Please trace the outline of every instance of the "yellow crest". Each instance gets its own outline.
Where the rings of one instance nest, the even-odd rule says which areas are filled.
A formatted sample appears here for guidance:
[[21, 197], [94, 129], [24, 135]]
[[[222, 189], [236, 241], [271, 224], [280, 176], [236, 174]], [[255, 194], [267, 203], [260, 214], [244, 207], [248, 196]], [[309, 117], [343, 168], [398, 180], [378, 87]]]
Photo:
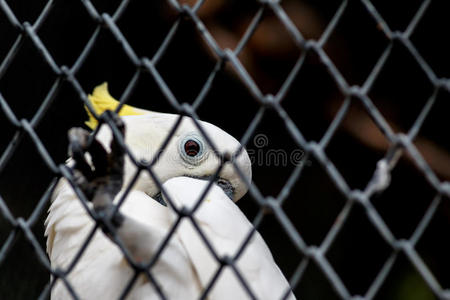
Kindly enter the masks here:
[[[95, 87], [92, 94], [88, 95], [88, 98], [94, 110], [97, 115], [101, 115], [104, 111], [109, 110], [114, 111], [119, 104], [119, 102], [110, 95], [108, 90], [107, 81]], [[124, 104], [118, 113], [119, 116], [136, 115], [142, 115], [143, 112], [131, 106]], [[90, 119], [84, 123], [93, 130], [97, 127], [98, 123], [97, 119], [92, 115], [86, 105], [85, 108]]]

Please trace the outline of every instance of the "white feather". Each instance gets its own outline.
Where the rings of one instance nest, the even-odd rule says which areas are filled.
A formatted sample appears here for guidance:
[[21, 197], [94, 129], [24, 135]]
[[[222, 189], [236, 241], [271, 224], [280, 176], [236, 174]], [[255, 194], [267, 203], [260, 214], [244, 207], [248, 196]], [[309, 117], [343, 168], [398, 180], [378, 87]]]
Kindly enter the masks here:
[[[94, 236], [86, 250], [68, 277], [69, 281], [78, 295], [82, 299], [117, 299], [133, 275], [133, 271], [125, 261], [119, 248], [114, 244], [99, 230]], [[68, 184], [64, 182], [60, 188], [56, 198], [53, 202], [50, 212], [46, 222], [48, 239], [47, 245], [52, 267], [67, 268], [79, 250], [94, 225]], [[172, 238], [158, 261], [151, 272], [169, 299], [195, 299], [199, 293], [199, 286], [187, 255], [177, 238]], [[139, 191], [131, 191], [121, 209], [124, 215], [133, 217], [133, 220], [145, 225], [147, 229], [146, 238], [150, 251], [157, 249], [171, 226], [167, 209], [145, 194]], [[141, 275], [127, 299], [161, 299], [145, 276]], [[60, 280], [52, 291], [52, 299], [70, 299], [69, 293]], [[149, 252], [149, 257], [154, 253]]]
[[[238, 251], [253, 226], [235, 204], [229, 199], [221, 188], [214, 184], [193, 216], [218, 256], [226, 256], [233, 257]], [[274, 261], [270, 251], [258, 232], [255, 232], [252, 238], [237, 262], [237, 267], [257, 299], [280, 299], [289, 288], [288, 283]], [[218, 269], [219, 265], [192, 224], [191, 220], [185, 219], [178, 230], [177, 234], [185, 247], [203, 286], [206, 287]], [[179, 177], [168, 180], [164, 185], [175, 206], [180, 209], [184, 207], [192, 209], [200, 198], [208, 183], [206, 181], [185, 177]], [[210, 295], [210, 299], [245, 299], [249, 298], [248, 294], [234, 272], [230, 267], [226, 266], [213, 288]], [[288, 299], [295, 299], [292, 293]]]
[[[168, 299], [197, 299], [219, 266], [187, 219], [184, 219], [151, 271]], [[125, 260], [119, 248], [98, 230], [67, 277], [71, 285], [81, 299], [117, 299], [135, 273]], [[126, 218], [118, 232], [128, 244], [135, 248], [134, 258], [145, 261], [155, 253], [171, 228], [175, 219], [171, 208], [162, 206], [148, 195], [157, 194], [158, 188], [145, 171], [133, 186], [120, 210]], [[74, 261], [87, 237], [95, 225], [68, 183], [62, 179], [54, 193], [46, 224], [47, 250], [53, 268], [67, 269]], [[206, 158], [199, 164], [189, 165], [180, 156], [180, 141], [193, 132], [202, 137], [191, 118], [184, 118], [153, 169], [176, 204], [192, 207], [206, 185], [205, 181], [180, 176], [206, 177], [214, 174], [220, 162], [213, 152], [211, 147], [205, 143]], [[194, 215], [217, 254], [233, 256], [252, 227], [250, 222], [218, 186], [214, 185], [206, 200]], [[251, 289], [259, 299], [278, 299], [288, 288], [287, 282], [276, 265], [269, 250], [259, 234], [255, 233], [250, 243], [238, 261], [237, 266]], [[145, 115], [123, 117], [126, 125], [126, 143], [137, 159], [152, 160], [178, 117], [174, 115], [149, 112]], [[225, 299], [247, 299], [248, 295], [230, 268], [225, 268], [208, 297], [212, 300]], [[218, 127], [208, 123], [200, 122], [217, 149], [223, 153], [232, 153], [240, 147], [239, 142]], [[160, 299], [159, 295], [145, 276], [140, 275], [127, 299]], [[236, 200], [245, 194], [247, 187], [231, 165], [226, 164], [219, 175], [231, 183], [235, 191]], [[243, 150], [235, 162], [251, 181], [251, 164], [247, 153]], [[69, 299], [70, 295], [60, 279], [52, 290], [52, 299]], [[111, 138], [109, 127], [102, 126], [97, 137], [108, 151]], [[125, 165], [125, 188], [134, 175], [137, 168], [127, 159]]]

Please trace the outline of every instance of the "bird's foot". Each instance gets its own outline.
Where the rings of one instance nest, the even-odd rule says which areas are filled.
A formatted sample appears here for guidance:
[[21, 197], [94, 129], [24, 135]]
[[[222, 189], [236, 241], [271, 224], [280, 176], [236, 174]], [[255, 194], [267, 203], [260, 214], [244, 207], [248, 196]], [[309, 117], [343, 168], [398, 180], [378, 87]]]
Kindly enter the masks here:
[[[75, 162], [73, 169], [74, 178], [76, 183], [85, 195], [89, 201], [92, 201], [95, 212], [103, 219], [109, 221], [112, 225], [116, 226], [120, 223], [121, 217], [119, 213], [114, 213], [116, 209], [113, 203], [114, 199], [121, 189], [123, 183], [124, 161], [125, 152], [117, 137], [113, 134], [110, 144], [111, 151], [108, 153], [101, 143], [96, 138], [90, 138], [90, 133], [82, 128], [71, 128], [68, 133], [69, 143], [69, 153], [73, 158]], [[108, 125], [116, 127], [123, 136], [125, 133], [125, 126], [122, 120], [114, 113], [110, 111], [106, 111], [101, 115]]]

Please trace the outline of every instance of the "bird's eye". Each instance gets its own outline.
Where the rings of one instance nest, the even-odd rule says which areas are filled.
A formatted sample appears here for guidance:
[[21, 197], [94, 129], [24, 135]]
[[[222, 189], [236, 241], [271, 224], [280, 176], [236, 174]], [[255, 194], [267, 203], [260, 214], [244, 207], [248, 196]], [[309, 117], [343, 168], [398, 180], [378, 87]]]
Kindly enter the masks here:
[[187, 155], [191, 157], [194, 157], [198, 155], [201, 149], [200, 150], [200, 146], [198, 142], [192, 139], [188, 139], [184, 144], [184, 151], [186, 154]]
[[205, 145], [202, 138], [198, 134], [194, 133], [190, 133], [185, 136], [180, 140], [179, 145], [179, 151], [183, 159], [188, 163], [193, 166], [200, 164], [207, 155], [208, 151], [205, 151]]

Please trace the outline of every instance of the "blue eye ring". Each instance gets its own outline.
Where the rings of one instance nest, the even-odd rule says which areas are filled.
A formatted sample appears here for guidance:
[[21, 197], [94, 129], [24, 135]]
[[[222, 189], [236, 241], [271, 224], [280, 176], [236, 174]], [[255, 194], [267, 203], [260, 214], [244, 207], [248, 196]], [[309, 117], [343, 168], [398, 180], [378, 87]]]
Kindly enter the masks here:
[[205, 145], [201, 137], [197, 134], [191, 133], [182, 138], [179, 143], [179, 151], [183, 160], [192, 165], [197, 165], [204, 159], [206, 151], [205, 150]]

